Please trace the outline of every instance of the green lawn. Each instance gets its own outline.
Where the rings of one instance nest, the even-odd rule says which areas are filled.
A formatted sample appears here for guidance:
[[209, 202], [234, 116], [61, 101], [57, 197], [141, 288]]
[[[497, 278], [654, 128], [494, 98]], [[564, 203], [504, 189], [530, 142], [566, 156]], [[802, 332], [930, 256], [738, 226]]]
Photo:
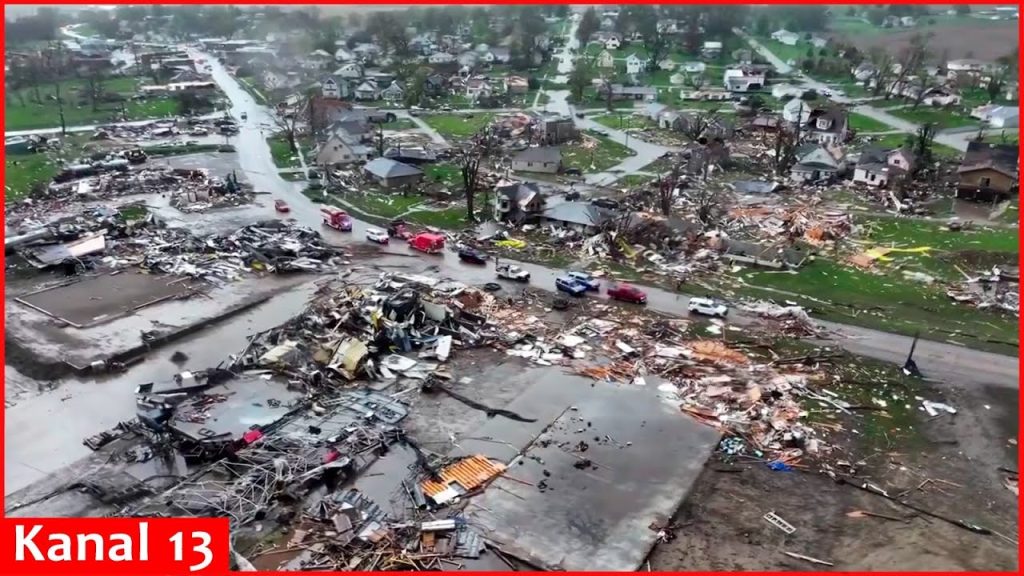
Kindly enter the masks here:
[[423, 210], [411, 212], [405, 216], [405, 220], [426, 226], [430, 226], [445, 229], [461, 229], [467, 227], [466, 215], [467, 216], [466, 208], [462, 206], [456, 206], [441, 210]]
[[[86, 82], [82, 80], [67, 80], [60, 83], [60, 91], [64, 106], [65, 124], [71, 126], [171, 116], [177, 112], [178, 102], [171, 98], [157, 97], [140, 100], [128, 99], [123, 102], [123, 116], [121, 102], [100, 103], [95, 111], [84, 94]], [[15, 92], [5, 100], [5, 130], [19, 130], [56, 127], [60, 125], [58, 105], [56, 99], [57, 88], [52, 84], [40, 86], [41, 102], [35, 102], [34, 89], [22, 89]], [[134, 95], [137, 85], [147, 83], [146, 78], [118, 77], [103, 81], [104, 91], [127, 98]]]
[[365, 213], [386, 218], [394, 218], [406, 212], [415, 206], [423, 202], [423, 198], [418, 195], [403, 196], [399, 193], [393, 194], [385, 194], [368, 192], [366, 193], [345, 194], [337, 197], [338, 198]]
[[[819, 258], [794, 274], [746, 270], [740, 275], [750, 286], [739, 291], [747, 295], [772, 298], [776, 300], [794, 300], [808, 307], [819, 318], [911, 335], [919, 330], [923, 337], [943, 341], [951, 339], [971, 346], [1013, 354], [1017, 340], [1017, 320], [1007, 315], [970, 308], [954, 303], [940, 286], [923, 284], [904, 279], [894, 274], [878, 274]], [[791, 293], [786, 295], [760, 290], [756, 287], [766, 287]], [[994, 344], [985, 340], [996, 340], [1015, 344]]]
[[977, 120], [951, 111], [923, 106], [920, 106], [916, 109], [904, 108], [892, 110], [888, 112], [895, 116], [917, 124], [930, 123], [934, 124], [940, 129], [977, 125]]
[[462, 182], [461, 169], [456, 166], [444, 164], [431, 164], [424, 168], [427, 182], [433, 182], [442, 183], [449, 186], [461, 185]]
[[296, 168], [301, 166], [298, 155], [292, 152], [288, 139], [282, 135], [276, 135], [267, 139], [275, 165], [279, 168]]
[[[871, 137], [872, 144], [881, 148], [890, 149], [902, 147], [907, 143], [907, 138], [911, 135], [904, 133], [897, 133]], [[938, 143], [933, 143], [932, 146], [933, 155], [939, 158], [950, 159], [957, 159], [962, 157], [963, 153], [957, 149]]]
[[1015, 253], [1018, 251], [1018, 231], [994, 228], [979, 228], [956, 232], [951, 231], [944, 225], [940, 223], [903, 218], [872, 218], [863, 220], [861, 223], [870, 240], [884, 246], [910, 247], [927, 246], [937, 250], [950, 251], [989, 251]]
[[1010, 144], [1019, 144], [1019, 133], [1005, 133], [1001, 132], [990, 132], [985, 135], [983, 139], [984, 142], [999, 144], [1003, 143]]
[[428, 115], [423, 117], [424, 121], [446, 138], [467, 138], [477, 133], [494, 119], [494, 113], [476, 113], [469, 117], [465, 115]]
[[616, 181], [615, 186], [620, 187], [629, 187], [642, 186], [657, 179], [653, 176], [637, 174], [630, 174]]
[[590, 144], [594, 141], [588, 138], [586, 142], [575, 143], [561, 147], [563, 166], [579, 168], [584, 172], [599, 172], [610, 168], [618, 164], [623, 160], [636, 154], [629, 148], [600, 135], [589, 134], [597, 142], [596, 146], [588, 147], [584, 144]]
[[397, 121], [382, 124], [382, 128], [386, 130], [404, 130], [415, 129], [419, 126], [414, 122], [407, 118], [399, 118], [395, 120]]
[[892, 127], [884, 123], [858, 113], [850, 113], [848, 117], [849, 119], [849, 128], [858, 132], [880, 132], [892, 130]]
[[598, 116], [591, 117], [592, 120], [605, 126], [618, 130], [657, 127], [649, 118], [641, 116], [636, 116], [628, 112], [618, 114], [605, 114]]
[[793, 60], [798, 63], [807, 57], [807, 50], [814, 47], [810, 44], [801, 40], [794, 46], [790, 46], [769, 38], [760, 37], [755, 39], [776, 56], [785, 62]]
[[45, 153], [35, 153], [31, 154], [5, 155], [5, 203], [22, 199], [32, 191], [33, 185], [38, 184], [45, 187], [48, 183], [59, 170], [58, 164]]

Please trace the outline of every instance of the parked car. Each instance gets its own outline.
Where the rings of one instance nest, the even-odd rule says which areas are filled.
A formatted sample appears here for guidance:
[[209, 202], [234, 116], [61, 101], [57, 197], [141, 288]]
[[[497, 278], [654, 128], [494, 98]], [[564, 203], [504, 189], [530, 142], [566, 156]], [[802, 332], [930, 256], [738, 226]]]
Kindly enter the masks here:
[[368, 228], [366, 232], [366, 236], [367, 240], [380, 244], [385, 245], [389, 243], [389, 238], [386, 231], [382, 230], [378, 228]]
[[585, 114], [582, 112], [577, 112], [576, 115], [576, 117], [581, 119], [585, 117]]
[[276, 211], [282, 213], [286, 213], [290, 212], [290, 208], [287, 203], [283, 200], [275, 200], [274, 207]]
[[632, 285], [626, 284], [619, 284], [607, 287], [607, 294], [610, 299], [641, 304], [647, 304], [647, 297], [646, 293]]
[[496, 275], [500, 278], [524, 282], [528, 282], [530, 278], [530, 273], [515, 265], [504, 264], [496, 266]]
[[564, 277], [560, 277], [555, 279], [556, 290], [568, 293], [573, 296], [583, 296], [587, 290], [587, 286], [570, 277], [566, 276]]
[[459, 249], [458, 254], [459, 259], [463, 261], [475, 264], [485, 264], [487, 260], [487, 255], [471, 247], [463, 247]]
[[600, 287], [600, 282], [591, 275], [585, 272], [577, 271], [568, 271], [566, 276], [585, 286], [587, 290], [595, 291], [599, 291]]
[[688, 312], [711, 316], [724, 318], [728, 312], [728, 307], [723, 304], [717, 302], [710, 298], [694, 297], [689, 300], [688, 307]]

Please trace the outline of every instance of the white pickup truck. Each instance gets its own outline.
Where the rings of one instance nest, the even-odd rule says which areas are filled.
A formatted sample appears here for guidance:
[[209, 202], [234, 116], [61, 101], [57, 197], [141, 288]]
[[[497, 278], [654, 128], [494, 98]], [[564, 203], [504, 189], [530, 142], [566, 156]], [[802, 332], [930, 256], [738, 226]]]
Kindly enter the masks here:
[[515, 281], [528, 282], [530, 278], [530, 273], [515, 265], [509, 265], [505, 264], [496, 266], [497, 277]]

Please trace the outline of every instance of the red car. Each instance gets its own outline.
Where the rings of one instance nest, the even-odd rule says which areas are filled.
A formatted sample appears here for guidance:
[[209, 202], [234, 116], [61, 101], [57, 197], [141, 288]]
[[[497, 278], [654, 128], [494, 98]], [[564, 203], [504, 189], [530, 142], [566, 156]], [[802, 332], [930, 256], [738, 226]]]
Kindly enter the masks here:
[[647, 297], [646, 293], [633, 286], [626, 284], [618, 284], [607, 289], [607, 293], [610, 299], [624, 301], [639, 304], [647, 304]]
[[275, 200], [274, 205], [276, 211], [282, 213], [286, 213], [290, 212], [290, 208], [285, 201], [281, 200]]

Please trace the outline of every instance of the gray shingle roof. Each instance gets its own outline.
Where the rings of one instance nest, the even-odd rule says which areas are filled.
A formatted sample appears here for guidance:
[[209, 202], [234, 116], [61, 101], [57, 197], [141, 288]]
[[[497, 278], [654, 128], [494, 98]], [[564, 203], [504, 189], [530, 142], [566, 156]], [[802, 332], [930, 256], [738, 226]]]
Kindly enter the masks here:
[[379, 178], [395, 178], [416, 175], [423, 175], [422, 171], [412, 166], [386, 158], [378, 158], [366, 163], [364, 170]]

